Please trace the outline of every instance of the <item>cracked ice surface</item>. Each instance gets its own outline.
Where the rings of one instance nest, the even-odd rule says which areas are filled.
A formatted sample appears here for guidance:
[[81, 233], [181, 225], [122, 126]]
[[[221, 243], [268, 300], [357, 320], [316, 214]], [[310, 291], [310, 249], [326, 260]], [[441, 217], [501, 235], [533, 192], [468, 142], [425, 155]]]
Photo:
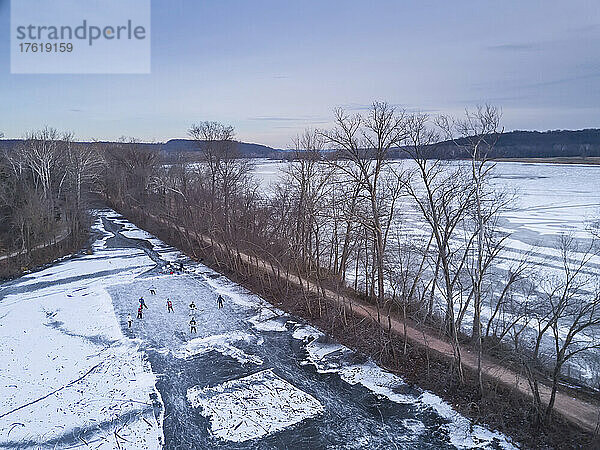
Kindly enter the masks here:
[[212, 435], [230, 441], [239, 442], [262, 437], [284, 429], [311, 417], [318, 416], [323, 410], [323, 406], [314, 398], [276, 375], [272, 370], [268, 369], [239, 379], [229, 381], [213, 387], [201, 388], [193, 387], [188, 390], [187, 396], [192, 406], [201, 408], [204, 415], [210, 418]]

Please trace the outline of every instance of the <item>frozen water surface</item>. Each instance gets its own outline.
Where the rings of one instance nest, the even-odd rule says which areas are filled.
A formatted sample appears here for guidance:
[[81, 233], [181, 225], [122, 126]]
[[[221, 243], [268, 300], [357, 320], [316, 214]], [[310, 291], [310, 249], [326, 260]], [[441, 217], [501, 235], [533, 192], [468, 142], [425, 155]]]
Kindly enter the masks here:
[[[512, 210], [504, 213], [502, 225], [505, 229], [515, 233], [514, 239], [530, 245], [553, 245], [552, 237], [559, 233], [570, 233], [578, 237], [586, 237], [586, 229], [590, 221], [600, 219], [600, 165], [559, 164], [535, 164], [512, 162], [497, 162], [493, 171], [493, 184], [498, 188], [506, 189], [510, 192], [517, 194], [517, 199]], [[267, 160], [257, 160], [255, 174], [260, 181], [264, 191], [268, 192], [269, 186], [280, 178], [287, 163]], [[402, 165], [408, 169], [415, 166], [411, 161], [392, 162], [396, 165]]]
[[153, 262], [137, 249], [102, 250], [104, 240], [110, 236], [98, 221], [96, 229], [100, 236], [94, 247], [95, 254], [66, 260], [46, 269], [0, 286], [0, 447], [29, 448], [59, 448], [83, 446], [111, 449], [126, 443], [136, 448], [158, 448], [163, 440], [159, 394], [155, 387], [156, 380], [145, 353], [140, 350], [140, 343], [125, 337], [115, 313], [107, 287], [119, 283], [131, 283], [136, 277], [154, 266]]
[[[288, 315], [210, 269], [196, 263], [111, 211], [102, 211], [95, 226], [98, 235], [93, 254], [67, 259], [46, 269], [0, 286], [0, 417], [0, 443], [0, 447], [28, 448], [49, 447], [115, 448], [117, 438], [122, 448], [159, 448], [162, 441], [168, 449], [381, 448], [514, 448], [507, 437], [471, 423], [438, 397], [410, 385], [293, 317]], [[166, 265], [173, 260], [184, 263], [185, 271], [171, 275]], [[141, 320], [136, 318], [139, 297], [148, 305]], [[197, 323], [197, 333], [191, 333], [189, 321], [193, 315]], [[217, 309], [217, 295], [225, 297], [224, 309]], [[167, 298], [172, 301], [174, 313], [167, 312]], [[131, 329], [127, 323], [128, 313], [134, 317]], [[11, 411], [43, 397], [33, 405]], [[189, 311], [192, 300], [198, 308]]]

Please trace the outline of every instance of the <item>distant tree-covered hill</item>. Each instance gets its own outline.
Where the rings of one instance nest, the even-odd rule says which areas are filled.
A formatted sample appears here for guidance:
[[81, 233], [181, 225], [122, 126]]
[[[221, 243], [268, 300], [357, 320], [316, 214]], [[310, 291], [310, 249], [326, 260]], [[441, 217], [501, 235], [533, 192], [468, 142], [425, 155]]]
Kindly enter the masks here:
[[[488, 156], [495, 158], [543, 158], [588, 157], [600, 157], [600, 129], [572, 130], [561, 130], [541, 132], [535, 131], [518, 131], [506, 132], [500, 136], [495, 147]], [[180, 152], [193, 153], [201, 151], [203, 143], [186, 139], [173, 139], [163, 143], [140, 143], [135, 145], [146, 148], [151, 148], [170, 154], [174, 154]], [[255, 143], [237, 142], [238, 150], [242, 157], [251, 158], [285, 158], [291, 156], [290, 152]], [[445, 141], [434, 145], [430, 154], [431, 158], [450, 159], [468, 158], [459, 145], [451, 141]], [[0, 140], [0, 149], [11, 149], [23, 141], [13, 139]], [[407, 158], [407, 154], [402, 148], [396, 148], [391, 151], [391, 158]], [[111, 142], [101, 142], [102, 145], [111, 145]]]
[[[537, 131], [518, 131], [506, 132], [500, 136], [494, 148], [488, 155], [493, 158], [546, 158], [569, 157], [600, 157], [600, 129], [572, 130], [561, 130], [541, 132]], [[458, 140], [457, 142], [446, 141], [435, 145], [432, 156], [437, 158], [448, 159], [464, 158], [469, 156], [462, 152], [460, 146], [462, 142]], [[399, 158], [406, 157], [402, 149], [394, 149], [394, 156]]]
[[[189, 153], [199, 152], [202, 148], [203, 143], [191, 140], [183, 139], [173, 139], [163, 143], [137, 143], [133, 144], [119, 143], [119, 145], [135, 145], [140, 148], [153, 149], [171, 154], [179, 152], [191, 152]], [[259, 144], [240, 142], [236, 142], [238, 150], [241, 156], [249, 158], [281, 157], [282, 150]], [[0, 140], [0, 149], [10, 150], [24, 141], [17, 139]], [[96, 144], [108, 146], [116, 143], [108, 141], [101, 141]], [[86, 142], [77, 142], [77, 144], [86, 144]]]
[[[282, 150], [259, 144], [241, 142], [237, 142], [238, 150], [241, 155], [245, 157], [258, 157], [262, 158], [267, 157], [275, 157]], [[201, 150], [203, 143], [191, 140], [183, 139], [172, 139], [162, 145], [162, 150], [169, 153], [174, 152], [193, 152]]]

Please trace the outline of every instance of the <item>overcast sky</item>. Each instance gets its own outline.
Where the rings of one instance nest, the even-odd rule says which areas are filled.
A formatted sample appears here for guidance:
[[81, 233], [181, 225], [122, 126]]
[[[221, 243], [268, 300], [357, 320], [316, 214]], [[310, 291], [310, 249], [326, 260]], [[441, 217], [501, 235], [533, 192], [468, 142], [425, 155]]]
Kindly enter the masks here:
[[0, 0], [0, 130], [8, 137], [21, 137], [26, 131], [47, 125], [74, 132], [79, 139], [114, 139], [124, 135], [155, 142], [184, 136], [191, 122], [214, 119], [234, 125], [240, 140], [287, 148], [293, 137], [305, 127], [328, 127], [334, 106], [360, 111], [374, 100], [383, 100], [413, 110], [456, 114], [479, 103], [490, 102], [502, 107], [505, 129], [574, 129], [600, 127], [600, 8], [597, 0], [502, 0], [405, 1], [355, 0], [152, 0], [152, 73], [148, 75], [11, 75], [9, 52], [10, 1]]

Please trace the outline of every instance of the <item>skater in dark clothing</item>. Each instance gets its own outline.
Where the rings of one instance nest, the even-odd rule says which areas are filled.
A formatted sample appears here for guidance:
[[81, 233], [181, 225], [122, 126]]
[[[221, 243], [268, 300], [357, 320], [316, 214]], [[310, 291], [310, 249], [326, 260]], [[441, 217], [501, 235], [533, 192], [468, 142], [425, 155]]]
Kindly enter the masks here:
[[128, 328], [131, 328], [132, 326], [132, 322], [133, 320], [131, 314], [128, 314], [127, 322], [128, 324]]
[[179, 271], [182, 272], [184, 271], [184, 264], [180, 262], [179, 265]]
[[167, 305], [168, 313], [174, 313], [173, 306], [172, 308], [172, 303], [169, 298], [168, 300], [167, 298]]
[[190, 310], [190, 315], [194, 315], [196, 310], [196, 306], [194, 302], [192, 301], [189, 306]]
[[223, 304], [224, 300], [222, 296], [220, 294], [217, 299], [217, 301], [218, 309], [219, 309], [223, 308]]
[[154, 288], [150, 288], [149, 290], [151, 295], [156, 295], [156, 292]]
[[142, 296], [139, 300], [140, 308], [146, 308], [146, 309], [148, 308]]
[[141, 304], [138, 309], [138, 311], [137, 318], [139, 319], [143, 319], [143, 310]]
[[189, 323], [190, 325], [190, 333], [196, 333], [197, 335], [196, 323], [195, 319], [196, 318], [192, 317]]

